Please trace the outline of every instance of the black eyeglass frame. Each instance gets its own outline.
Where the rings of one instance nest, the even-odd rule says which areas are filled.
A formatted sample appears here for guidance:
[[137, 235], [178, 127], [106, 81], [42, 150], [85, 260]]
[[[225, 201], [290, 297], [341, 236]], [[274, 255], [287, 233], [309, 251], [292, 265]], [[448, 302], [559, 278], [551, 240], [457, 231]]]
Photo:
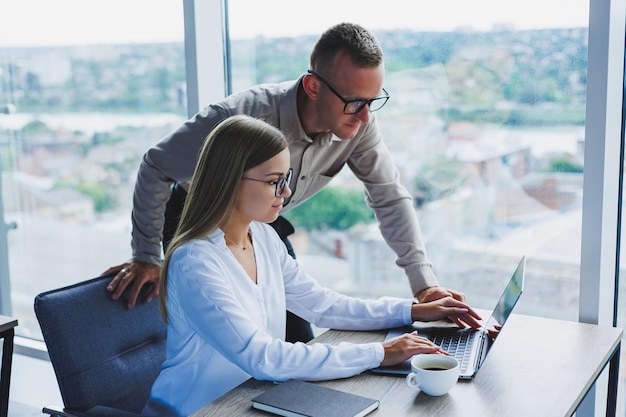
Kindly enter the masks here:
[[281, 197], [284, 191], [285, 187], [289, 187], [292, 179], [293, 173], [293, 169], [290, 168], [287, 173], [286, 177], [281, 177], [275, 180], [268, 181], [257, 179], [246, 177], [242, 177], [242, 179], [250, 180], [265, 183], [269, 185], [276, 185], [275, 192], [275, 197]]
[[[313, 70], [307, 70], [307, 73], [312, 75], [316, 77], [338, 98], [344, 103], [343, 114], [356, 114], [363, 110], [364, 106], [368, 106], [370, 112], [374, 112], [380, 110], [386, 104], [390, 97], [389, 93], [383, 88], [382, 90], [385, 95], [366, 100], [364, 99], [347, 100], [340, 95], [328, 82]], [[372, 103], [380, 100], [384, 100], [379, 107], [372, 108]], [[348, 111], [348, 106], [356, 106], [356, 110], [352, 111]]]

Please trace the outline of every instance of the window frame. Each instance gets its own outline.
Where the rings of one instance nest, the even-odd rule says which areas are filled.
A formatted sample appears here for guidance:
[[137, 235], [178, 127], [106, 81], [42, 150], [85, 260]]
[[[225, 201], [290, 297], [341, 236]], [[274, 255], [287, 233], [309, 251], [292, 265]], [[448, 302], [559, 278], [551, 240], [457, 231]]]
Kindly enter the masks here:
[[588, 64], [585, 138], [594, 138], [585, 142], [582, 224], [579, 322], [616, 326], [616, 311], [619, 256], [619, 240], [622, 164], [622, 104], [624, 85], [624, 41], [626, 8], [624, 0], [604, 0], [590, 2]]
[[[579, 322], [616, 326], [618, 309], [619, 268], [620, 250], [623, 149], [623, 134], [624, 44], [626, 5], [624, 0], [590, 1], [589, 19], [585, 146], [583, 189], [579, 314]], [[582, 402], [577, 412], [581, 415], [599, 415], [599, 410], [606, 407], [608, 370], [605, 370]]]
[[187, 89], [187, 111], [190, 118], [208, 103], [214, 102], [225, 97], [230, 92], [229, 51], [227, 0], [183, 0], [183, 6], [184, 10], [185, 54]]

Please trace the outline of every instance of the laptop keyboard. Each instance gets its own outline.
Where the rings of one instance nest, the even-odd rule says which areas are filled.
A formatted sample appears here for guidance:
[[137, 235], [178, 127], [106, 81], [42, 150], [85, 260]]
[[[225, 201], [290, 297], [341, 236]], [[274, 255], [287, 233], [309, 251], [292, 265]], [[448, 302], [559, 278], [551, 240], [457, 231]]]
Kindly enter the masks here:
[[438, 331], [434, 331], [428, 335], [429, 339], [458, 360], [460, 364], [460, 371], [464, 372], [467, 368], [470, 356], [473, 341], [478, 332], [471, 329], [459, 331], [453, 333], [447, 332], [444, 330]]

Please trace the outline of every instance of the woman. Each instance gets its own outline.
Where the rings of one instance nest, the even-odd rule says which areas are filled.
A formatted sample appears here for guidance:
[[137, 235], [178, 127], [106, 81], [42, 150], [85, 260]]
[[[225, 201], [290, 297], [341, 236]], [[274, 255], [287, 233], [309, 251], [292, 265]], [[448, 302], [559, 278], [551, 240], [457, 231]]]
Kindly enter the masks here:
[[396, 364], [418, 353], [442, 353], [441, 348], [413, 333], [382, 343], [327, 345], [284, 342], [286, 309], [321, 327], [355, 330], [389, 328], [411, 323], [467, 314], [478, 316], [469, 306], [450, 297], [424, 304], [415, 304], [409, 299], [362, 300], [344, 296], [322, 287], [304, 271], [289, 254], [274, 230], [266, 224], [276, 219], [285, 199], [290, 197], [290, 157], [286, 140], [280, 131], [261, 121], [245, 116], [234, 116], [217, 125], [204, 144], [176, 234], [166, 252], [160, 283], [160, 307], [168, 326], [166, 359], [152, 389], [150, 398], [142, 414], [149, 416], [187, 416], [252, 376], [263, 380], [284, 381], [290, 379], [319, 380], [348, 377], [379, 366]]

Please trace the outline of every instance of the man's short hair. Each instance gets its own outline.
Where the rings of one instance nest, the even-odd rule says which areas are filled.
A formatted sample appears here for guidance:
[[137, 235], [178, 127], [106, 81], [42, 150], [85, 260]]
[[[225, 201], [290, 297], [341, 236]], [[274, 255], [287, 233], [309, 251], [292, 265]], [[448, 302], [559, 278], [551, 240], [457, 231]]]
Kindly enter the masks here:
[[363, 68], [370, 68], [380, 66], [383, 62], [383, 52], [379, 42], [373, 34], [359, 25], [350, 23], [340, 23], [326, 30], [319, 38], [314, 47], [310, 56], [310, 68], [320, 74], [327, 75], [338, 53], [342, 52], [346, 54], [356, 66]]

